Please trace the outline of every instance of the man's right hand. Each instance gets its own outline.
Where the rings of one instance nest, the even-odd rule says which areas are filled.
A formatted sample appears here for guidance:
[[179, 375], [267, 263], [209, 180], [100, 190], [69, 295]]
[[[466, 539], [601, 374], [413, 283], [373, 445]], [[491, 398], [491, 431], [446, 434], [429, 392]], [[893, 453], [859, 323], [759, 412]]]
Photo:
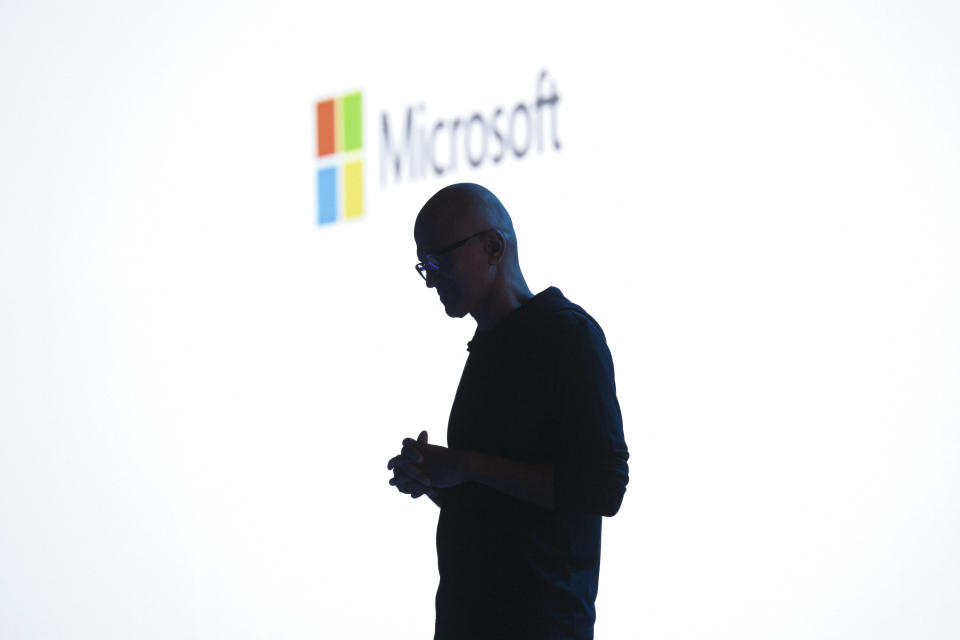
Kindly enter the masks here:
[[[435, 503], [439, 504], [436, 490], [430, 486], [430, 480], [417, 465], [421, 460], [417, 458], [419, 454], [409, 447], [404, 447], [400, 454], [389, 460], [387, 468], [394, 471], [394, 477], [389, 480], [389, 484], [396, 486], [399, 491], [409, 495], [413, 498], [417, 498], [426, 493]], [[425, 431], [418, 440], [424, 439]]]
[[388, 462], [388, 469], [394, 470], [394, 477], [389, 480], [389, 484], [395, 486], [400, 492], [408, 494], [413, 498], [417, 498], [424, 494], [434, 497], [436, 494], [435, 490], [420, 480], [415, 471], [406, 464], [401, 462], [394, 463], [391, 459], [392, 467]]

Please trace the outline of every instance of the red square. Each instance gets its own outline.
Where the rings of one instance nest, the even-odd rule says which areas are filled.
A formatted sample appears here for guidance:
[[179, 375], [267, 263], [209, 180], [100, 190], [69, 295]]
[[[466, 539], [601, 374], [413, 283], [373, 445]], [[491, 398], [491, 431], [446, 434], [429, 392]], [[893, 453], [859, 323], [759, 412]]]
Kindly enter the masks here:
[[335, 151], [334, 99], [317, 102], [317, 157], [333, 154]]

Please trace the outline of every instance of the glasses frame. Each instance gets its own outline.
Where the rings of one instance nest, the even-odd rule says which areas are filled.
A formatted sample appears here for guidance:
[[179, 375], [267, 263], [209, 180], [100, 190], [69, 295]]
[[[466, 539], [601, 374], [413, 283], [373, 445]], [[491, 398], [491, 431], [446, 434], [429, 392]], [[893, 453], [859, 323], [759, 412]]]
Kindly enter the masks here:
[[[495, 230], [490, 228], [475, 233], [457, 242], [453, 243], [433, 252], [426, 254], [423, 261], [416, 264], [415, 268], [419, 275], [426, 281], [428, 277], [428, 271], [436, 275], [440, 270], [439, 265], [436, 263], [435, 258], [451, 252], [461, 247], [474, 238], [493, 230]], [[433, 263], [430, 259], [434, 259]]]

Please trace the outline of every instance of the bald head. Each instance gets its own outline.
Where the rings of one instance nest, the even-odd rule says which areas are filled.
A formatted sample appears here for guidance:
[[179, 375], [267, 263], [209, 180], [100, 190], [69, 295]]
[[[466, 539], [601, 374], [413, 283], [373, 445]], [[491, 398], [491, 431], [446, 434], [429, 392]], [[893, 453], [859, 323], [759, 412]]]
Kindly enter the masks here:
[[484, 187], [470, 183], [460, 183], [443, 188], [429, 199], [417, 216], [414, 231], [418, 257], [422, 261], [429, 260], [430, 268], [423, 267], [427, 286], [436, 289], [449, 316], [462, 317], [468, 313], [474, 316], [481, 330], [490, 326], [523, 301], [532, 297], [520, 271], [515, 233], [509, 214], [496, 196]]
[[445, 187], [432, 196], [422, 208], [416, 219], [414, 234], [419, 248], [422, 244], [427, 251], [456, 241], [463, 237], [488, 229], [498, 230], [503, 236], [508, 248], [505, 257], [514, 263], [516, 259], [516, 239], [511, 218], [499, 199], [491, 192], [481, 185], [470, 183], [460, 183]]

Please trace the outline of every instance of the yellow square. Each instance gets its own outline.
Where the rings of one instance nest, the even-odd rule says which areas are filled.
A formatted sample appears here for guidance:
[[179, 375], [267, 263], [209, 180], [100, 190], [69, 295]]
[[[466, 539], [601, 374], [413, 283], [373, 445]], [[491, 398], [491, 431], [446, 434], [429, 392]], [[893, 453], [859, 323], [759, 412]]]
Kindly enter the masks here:
[[354, 218], [362, 216], [363, 212], [363, 165], [362, 160], [359, 160], [345, 163], [343, 172], [344, 176], [344, 218]]

